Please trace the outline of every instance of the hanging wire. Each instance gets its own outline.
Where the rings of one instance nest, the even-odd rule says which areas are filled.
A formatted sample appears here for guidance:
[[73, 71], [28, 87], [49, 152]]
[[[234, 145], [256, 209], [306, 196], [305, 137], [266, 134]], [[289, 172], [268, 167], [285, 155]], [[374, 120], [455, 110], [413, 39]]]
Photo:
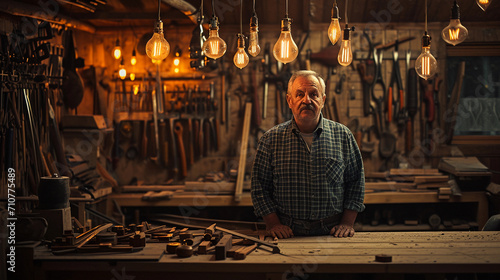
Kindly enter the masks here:
[[242, 26], [242, 11], [243, 9], [242, 4], [243, 6], [242, 2], [243, 4], [242, 0], [240, 0], [240, 34], [243, 35]]
[[212, 0], [212, 6], [213, 16], [215, 16], [215, 0]]
[[200, 9], [200, 16], [204, 15], [203, 14], [203, 8], [204, 4], [203, 6], [204, 1], [202, 0], [201, 0]]
[[348, 25], [348, 18], [347, 14], [349, 13], [347, 13], [348, 7], [348, 0], [346, 0], [345, 10], [345, 14], [346, 26]]
[[425, 0], [425, 31], [427, 34], [427, 0]]
[[161, 0], [158, 0], [158, 21], [162, 20], [161, 19], [160, 14]]
[[286, 0], [286, 11], [285, 18], [288, 18], [288, 0]]
[[256, 13], [255, 6], [255, 0], [253, 0], [253, 13], [255, 14]]

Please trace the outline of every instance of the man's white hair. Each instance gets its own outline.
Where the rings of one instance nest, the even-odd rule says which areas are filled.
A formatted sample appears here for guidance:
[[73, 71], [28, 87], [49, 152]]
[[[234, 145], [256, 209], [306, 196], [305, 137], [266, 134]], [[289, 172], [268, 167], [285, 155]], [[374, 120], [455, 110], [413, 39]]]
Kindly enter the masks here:
[[288, 83], [287, 94], [291, 94], [291, 90], [293, 83], [297, 77], [306, 77], [312, 76], [316, 78], [319, 82], [320, 86], [320, 91], [324, 94], [322, 95], [326, 95], [325, 91], [326, 87], [324, 79], [316, 72], [311, 70], [301, 70], [294, 72], [290, 79]]

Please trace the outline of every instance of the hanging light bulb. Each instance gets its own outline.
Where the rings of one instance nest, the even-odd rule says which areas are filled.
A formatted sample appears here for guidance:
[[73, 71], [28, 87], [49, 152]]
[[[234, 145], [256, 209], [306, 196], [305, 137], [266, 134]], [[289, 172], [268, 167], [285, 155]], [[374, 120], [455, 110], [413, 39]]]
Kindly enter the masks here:
[[441, 35], [444, 41], [454, 46], [462, 42], [467, 38], [468, 34], [468, 30], [461, 24], [460, 19], [460, 14], [459, 7], [456, 0], [452, 7], [451, 15], [450, 24], [442, 30]]
[[418, 57], [415, 62], [415, 70], [418, 75], [422, 78], [426, 80], [431, 77], [435, 75], [437, 71], [437, 62], [430, 52], [430, 46], [431, 38], [428, 34], [427, 29], [427, 0], [425, 0], [425, 30], [424, 35], [422, 38], [422, 52]]
[[240, 33], [238, 35], [238, 49], [233, 59], [233, 61], [236, 66], [241, 69], [247, 66], [249, 62], [249, 58], [245, 50], [245, 42], [244, 35]]
[[120, 78], [122, 79], [122, 80], [126, 78], [127, 72], [124, 66], [124, 61], [122, 56], [122, 58], [120, 64], [118, 73]]
[[130, 73], [129, 77], [131, 81], [134, 81], [135, 79], [135, 73]]
[[178, 47], [180, 46], [176, 46], [175, 48], [174, 55], [175, 56], [173, 62], [174, 66], [179, 66], [180, 64], [180, 57], [182, 54], [182, 52], [180, 48]]
[[139, 93], [139, 85], [133, 85], [133, 94], [136, 95]]
[[258, 29], [258, 19], [257, 15], [255, 11], [255, 0], [253, 2], [253, 14], [250, 20], [250, 33], [249, 42], [248, 53], [254, 57], [256, 57], [260, 52], [261, 48], [259, 44]]
[[136, 54], [136, 50], [134, 49], [132, 53], [131, 61], [130, 61], [132, 66], [136, 65], [137, 61]]
[[217, 59], [221, 57], [225, 54], [227, 47], [226, 43], [223, 39], [219, 37], [219, 24], [218, 19], [214, 14], [210, 22], [209, 35], [208, 39], [204, 43], [202, 48], [205, 55], [206, 56], [213, 59]]
[[354, 31], [354, 27], [350, 28], [349, 29], [347, 23], [344, 29], [344, 33], [340, 48], [338, 55], [338, 60], [339, 64], [343, 66], [347, 66], [351, 64], [353, 57], [350, 38], [350, 31]]
[[282, 19], [281, 24], [281, 32], [280, 36], [273, 49], [273, 54], [276, 60], [286, 64], [295, 60], [298, 54], [298, 48], [293, 39], [291, 33], [291, 23], [292, 19], [286, 17], [286, 18]]
[[146, 45], [146, 53], [150, 59], [161, 60], [165, 59], [168, 55], [170, 51], [170, 45], [164, 37], [163, 30], [163, 23], [160, 18], [160, 8], [161, 0], [158, 0], [158, 19], [155, 26], [153, 35]]
[[416, 73], [421, 77], [426, 80], [431, 77], [435, 75], [437, 71], [437, 62], [433, 55], [430, 52], [430, 44], [431, 38], [426, 31], [422, 39], [422, 51], [418, 58], [416, 59], [415, 66]]
[[477, 5], [484, 11], [486, 11], [486, 10], [490, 4], [491, 2], [491, 0], [476, 0]]
[[335, 2], [334, 0], [334, 5], [332, 9], [331, 23], [330, 24], [328, 30], [328, 36], [332, 44], [335, 45], [340, 38], [341, 34], [341, 28], [339, 22], [340, 17], [339, 16], [339, 11], [336, 0]]
[[121, 50], [119, 38], [118, 40], [117, 38], [114, 49], [113, 50], [113, 57], [118, 60], [119, 59], [120, 59], [122, 53]]

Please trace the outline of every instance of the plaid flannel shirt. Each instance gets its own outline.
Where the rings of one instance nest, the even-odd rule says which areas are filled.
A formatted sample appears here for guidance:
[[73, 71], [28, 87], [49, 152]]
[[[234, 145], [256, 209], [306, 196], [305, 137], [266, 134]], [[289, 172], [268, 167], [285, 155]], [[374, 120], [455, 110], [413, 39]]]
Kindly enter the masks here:
[[319, 220], [343, 212], [345, 208], [359, 212], [364, 211], [364, 170], [361, 155], [352, 133], [346, 126], [321, 117], [318, 126], [314, 132], [314, 138], [310, 149], [304, 141], [301, 136], [294, 119], [278, 125], [266, 132], [261, 138], [258, 145], [252, 171], [252, 179], [251, 194], [256, 216], [263, 216], [272, 213], [284, 214], [296, 219]]

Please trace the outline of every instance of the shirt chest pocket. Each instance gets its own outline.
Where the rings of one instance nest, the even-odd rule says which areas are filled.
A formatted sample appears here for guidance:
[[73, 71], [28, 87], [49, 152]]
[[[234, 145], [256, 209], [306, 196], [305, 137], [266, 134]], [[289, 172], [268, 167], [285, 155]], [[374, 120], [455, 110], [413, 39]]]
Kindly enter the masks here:
[[332, 186], [343, 184], [344, 178], [344, 174], [345, 166], [343, 162], [337, 159], [333, 158], [327, 158], [326, 157], [324, 166], [325, 170], [324, 169], [324, 174], [329, 185]]

